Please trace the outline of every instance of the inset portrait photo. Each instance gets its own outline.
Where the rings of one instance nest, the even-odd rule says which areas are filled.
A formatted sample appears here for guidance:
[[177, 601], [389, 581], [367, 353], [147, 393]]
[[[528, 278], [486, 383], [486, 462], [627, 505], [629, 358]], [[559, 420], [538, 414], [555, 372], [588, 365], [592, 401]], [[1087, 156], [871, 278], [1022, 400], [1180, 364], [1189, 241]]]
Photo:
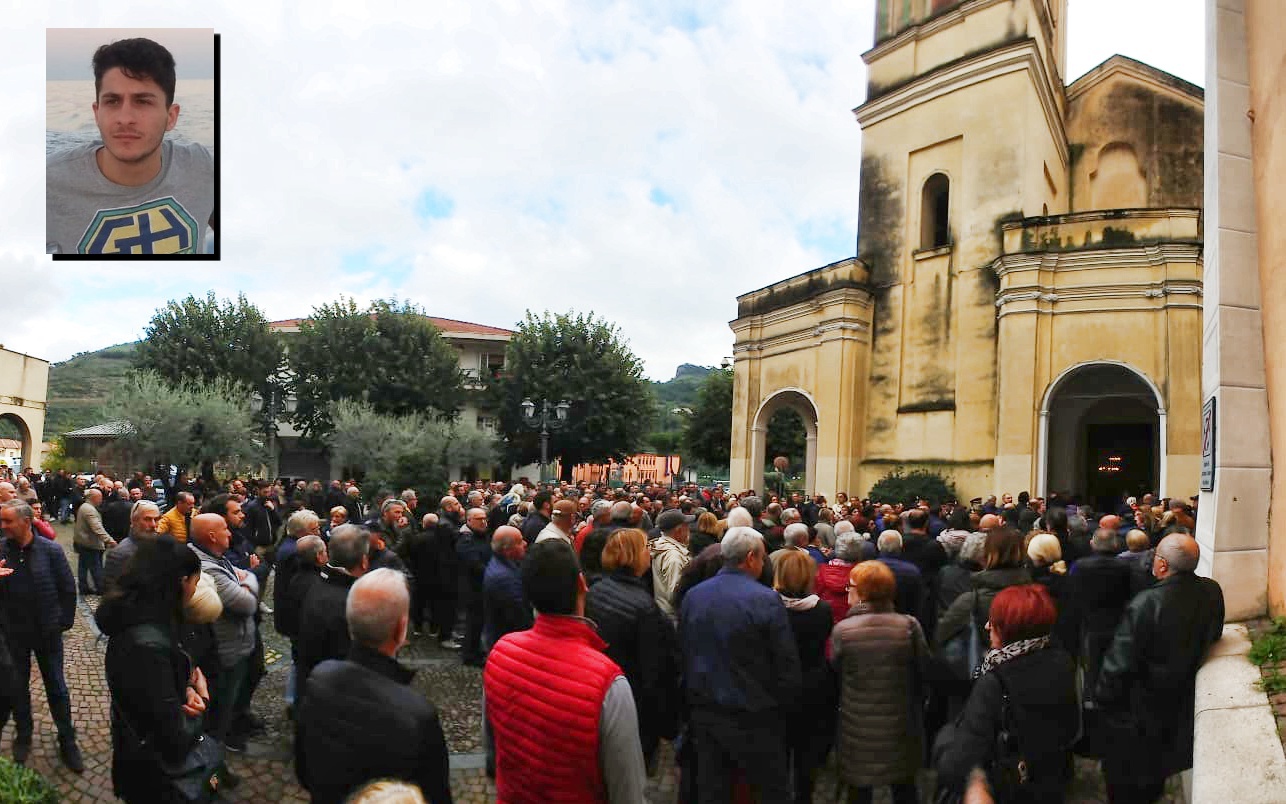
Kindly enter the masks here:
[[213, 29], [51, 29], [47, 29], [46, 134], [46, 251], [56, 259], [94, 259], [103, 257], [219, 259], [215, 233], [218, 215], [218, 38]]

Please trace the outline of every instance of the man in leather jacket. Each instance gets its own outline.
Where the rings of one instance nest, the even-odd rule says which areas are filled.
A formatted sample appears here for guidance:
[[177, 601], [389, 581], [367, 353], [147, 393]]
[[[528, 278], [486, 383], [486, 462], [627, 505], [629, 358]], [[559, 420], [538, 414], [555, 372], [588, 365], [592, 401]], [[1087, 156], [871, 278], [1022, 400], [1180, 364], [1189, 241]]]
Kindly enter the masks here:
[[1171, 534], [1157, 546], [1152, 570], [1159, 583], [1138, 593], [1127, 606], [1099, 672], [1094, 699], [1111, 724], [1103, 764], [1110, 802], [1154, 802], [1163, 792], [1166, 778], [1193, 766], [1195, 676], [1210, 646], [1221, 637], [1224, 623], [1224, 599], [1217, 581], [1195, 575], [1200, 550], [1195, 538], [1186, 534]]

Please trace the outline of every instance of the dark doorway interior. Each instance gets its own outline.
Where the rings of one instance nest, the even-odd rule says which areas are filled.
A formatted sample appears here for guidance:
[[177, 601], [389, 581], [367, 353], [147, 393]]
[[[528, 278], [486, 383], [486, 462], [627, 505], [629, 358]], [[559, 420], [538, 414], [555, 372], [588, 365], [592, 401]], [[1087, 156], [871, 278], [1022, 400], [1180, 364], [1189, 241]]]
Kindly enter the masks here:
[[1155, 425], [1145, 423], [1118, 423], [1102, 424], [1088, 423], [1086, 429], [1084, 476], [1089, 502], [1099, 511], [1115, 511], [1123, 496], [1140, 496], [1157, 487], [1154, 468], [1156, 454], [1154, 444]]

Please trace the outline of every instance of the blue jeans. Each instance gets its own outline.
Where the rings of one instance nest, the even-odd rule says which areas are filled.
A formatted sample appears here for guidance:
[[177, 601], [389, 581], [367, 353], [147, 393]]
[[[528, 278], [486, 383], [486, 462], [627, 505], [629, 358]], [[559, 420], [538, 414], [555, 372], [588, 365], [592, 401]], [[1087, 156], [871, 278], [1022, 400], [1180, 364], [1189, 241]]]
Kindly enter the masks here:
[[71, 497], [63, 497], [58, 499], [58, 509], [57, 513], [59, 521], [65, 524], [71, 521], [72, 513]]
[[90, 587], [87, 581], [87, 574], [92, 577], [92, 592], [101, 595], [103, 591], [103, 551], [81, 548], [76, 549], [78, 556], [78, 567], [79, 591], [82, 596], [90, 593]]
[[284, 696], [284, 700], [287, 706], [294, 707], [296, 703], [298, 695], [298, 682], [299, 664], [297, 654], [297, 649], [292, 639], [291, 648], [291, 665], [286, 685]]
[[[62, 633], [32, 635], [10, 635], [9, 648], [13, 660], [15, 677], [11, 706], [17, 734], [29, 738], [34, 730], [30, 697], [30, 671], [31, 655], [35, 654], [53, 719], [61, 739], [74, 739], [75, 733], [71, 715], [69, 694], [64, 675]], [[8, 712], [4, 711], [4, 720], [8, 720]]]

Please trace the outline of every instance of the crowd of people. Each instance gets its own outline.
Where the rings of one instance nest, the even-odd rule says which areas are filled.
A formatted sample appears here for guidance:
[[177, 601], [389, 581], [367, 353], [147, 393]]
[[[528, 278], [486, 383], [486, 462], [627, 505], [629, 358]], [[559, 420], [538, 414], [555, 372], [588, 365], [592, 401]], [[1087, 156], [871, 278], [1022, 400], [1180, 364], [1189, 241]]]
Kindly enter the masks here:
[[[1155, 802], [1169, 777], [1191, 766], [1195, 673], [1224, 626], [1222, 594], [1216, 582], [1198, 576], [1192, 501], [1126, 498], [1106, 513], [1057, 497], [902, 502], [726, 492], [724, 488], [456, 483], [431, 504], [413, 490], [364, 492], [353, 482], [190, 481], [182, 475], [161, 487], [141, 472], [123, 481], [51, 475], [0, 484], [0, 618], [3, 709], [15, 719], [14, 759], [22, 763], [30, 749], [29, 663], [36, 655], [67, 767], [82, 768], [62, 667], [61, 634], [73, 624], [76, 595], [103, 595], [95, 619], [108, 640], [106, 671], [112, 697], [113, 783], [126, 802], [187, 800], [184, 786], [236, 787], [235, 755], [263, 725], [251, 704], [264, 671], [263, 618], [292, 643], [287, 709], [294, 722], [296, 773], [315, 801], [345, 801], [371, 783], [401, 780], [429, 801], [451, 801], [446, 742], [436, 709], [409, 685], [411, 674], [395, 657], [412, 635], [427, 635], [483, 672], [486, 761], [500, 801], [642, 801], [663, 740], [674, 743], [681, 801], [811, 801], [818, 771], [830, 762], [847, 801], [871, 801], [875, 788], [888, 786], [896, 802], [920, 800], [920, 770], [933, 769], [939, 800], [1060, 801], [1071, 780], [1073, 755], [1100, 759], [1111, 802]], [[74, 520], [77, 579], [47, 525], [51, 519]]]

